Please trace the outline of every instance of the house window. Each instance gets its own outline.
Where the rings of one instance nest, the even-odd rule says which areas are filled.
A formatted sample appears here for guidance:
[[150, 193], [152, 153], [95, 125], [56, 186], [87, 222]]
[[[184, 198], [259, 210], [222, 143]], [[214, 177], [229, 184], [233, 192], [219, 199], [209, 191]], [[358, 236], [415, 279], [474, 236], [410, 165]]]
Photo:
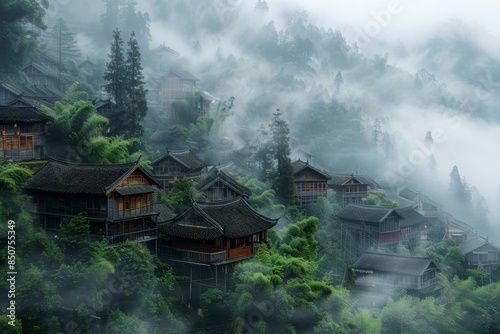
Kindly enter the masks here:
[[245, 246], [245, 238], [238, 238], [236, 239], [232, 239], [231, 242], [231, 248], [237, 248]]
[[124, 199], [124, 208], [125, 210], [129, 210], [130, 208], [130, 203], [129, 199]]

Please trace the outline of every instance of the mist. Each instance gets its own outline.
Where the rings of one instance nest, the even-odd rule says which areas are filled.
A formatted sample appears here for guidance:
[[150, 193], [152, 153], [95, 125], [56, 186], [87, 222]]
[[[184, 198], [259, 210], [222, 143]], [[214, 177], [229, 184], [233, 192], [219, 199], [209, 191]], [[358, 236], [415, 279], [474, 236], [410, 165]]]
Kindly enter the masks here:
[[[234, 150], [241, 149], [247, 142], [238, 137], [241, 130], [254, 131], [257, 139], [259, 126], [268, 124], [273, 111], [279, 108], [290, 125], [292, 139], [314, 154], [319, 167], [326, 170], [351, 170], [384, 180], [390, 174], [398, 176], [397, 185], [411, 184], [423, 193], [437, 196], [436, 200], [446, 202], [450, 171], [454, 165], [458, 166], [461, 175], [485, 197], [489, 211], [488, 232], [495, 231], [499, 225], [497, 204], [500, 178], [494, 171], [500, 160], [495, 153], [498, 147], [500, 120], [497, 111], [500, 100], [500, 62], [498, 58], [500, 31], [497, 16], [500, 5], [493, 3], [477, 5], [443, 1], [365, 1], [354, 4], [342, 2], [269, 0], [266, 14], [255, 11], [255, 2], [232, 0], [206, 2], [148, 0], [137, 4], [138, 10], [149, 15], [151, 36], [149, 49], [165, 45], [180, 53], [175, 65], [201, 79], [197, 87], [223, 100], [235, 96], [234, 112], [221, 127], [222, 137], [233, 138]], [[83, 55], [95, 58], [106, 58], [110, 48], [95, 45], [94, 39], [104, 6], [100, 0], [88, 1], [85, 6], [76, 1], [59, 0], [49, 13], [49, 19], [67, 15], [68, 26], [74, 30]], [[334, 138], [343, 126], [331, 123], [333, 134], [326, 130], [317, 132], [305, 125], [307, 118], [317, 109], [326, 108], [318, 102], [330, 103], [332, 99], [342, 106], [356, 110], [347, 112], [345, 117], [360, 127], [359, 144], [341, 144], [349, 140]], [[264, 38], [278, 38], [282, 44], [295, 36], [313, 41], [310, 61], [305, 65], [266, 52]], [[412, 152], [419, 150], [428, 130], [436, 137], [432, 153], [436, 161], [436, 172], [430, 176], [426, 171], [427, 161], [414, 161], [412, 173], [397, 172], [405, 162], [411, 164]], [[366, 144], [371, 142], [374, 119], [380, 119], [382, 128], [395, 142], [395, 156], [388, 161]], [[342, 90], [335, 89], [334, 78], [339, 71], [343, 76]], [[156, 71], [144, 62], [146, 80], [154, 76]], [[491, 236], [499, 243], [500, 235]], [[416, 89], [415, 80], [420, 80], [420, 86]]]

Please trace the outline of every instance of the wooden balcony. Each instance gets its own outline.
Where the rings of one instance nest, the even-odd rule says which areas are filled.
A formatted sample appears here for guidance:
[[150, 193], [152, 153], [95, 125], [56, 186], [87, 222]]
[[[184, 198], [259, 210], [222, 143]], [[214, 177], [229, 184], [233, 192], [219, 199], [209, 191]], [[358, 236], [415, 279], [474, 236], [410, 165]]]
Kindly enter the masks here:
[[123, 242], [127, 240], [134, 242], [143, 242], [155, 239], [157, 238], [157, 231], [156, 227], [151, 229], [143, 230], [139, 231], [121, 234], [108, 236], [107, 238], [110, 245], [115, 245]]
[[203, 252], [177, 248], [165, 246], [159, 246], [157, 252], [158, 250], [158, 257], [168, 259], [179, 260], [189, 262], [197, 262], [210, 264], [226, 260], [227, 259], [227, 255], [225, 250], [220, 250], [216, 252]]
[[144, 207], [139, 207], [134, 209], [122, 210], [116, 210], [109, 212], [109, 214], [108, 218], [113, 220], [117, 220], [121, 219], [138, 217], [148, 215], [154, 214], [153, 209], [152, 211], [152, 206], [142, 206]]
[[250, 246], [238, 247], [240, 248], [229, 249], [229, 258], [231, 259], [246, 256], [253, 254], [253, 245], [248, 245]]

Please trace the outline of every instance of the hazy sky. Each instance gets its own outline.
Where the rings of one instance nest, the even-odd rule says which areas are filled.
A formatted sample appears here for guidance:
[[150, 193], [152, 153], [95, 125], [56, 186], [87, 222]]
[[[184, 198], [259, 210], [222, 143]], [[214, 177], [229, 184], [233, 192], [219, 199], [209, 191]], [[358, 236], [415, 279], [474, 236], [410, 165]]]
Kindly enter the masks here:
[[[399, 58], [389, 49], [389, 64], [396, 64], [413, 75], [422, 66], [419, 59], [425, 51], [425, 43], [445, 29], [445, 23], [460, 21], [472, 29], [463, 31], [472, 32], [472, 38], [479, 44], [479, 48], [490, 56], [497, 59], [500, 52], [500, 21], [498, 17], [500, 10], [500, 2], [490, 1], [415, 0], [316, 1], [312, 0], [267, 0], [270, 10], [265, 20], [273, 20], [278, 30], [282, 27], [280, 13], [301, 7], [309, 13], [309, 22], [316, 25], [340, 30], [350, 44], [357, 42], [363, 54], [384, 53], [394, 44], [401, 43], [409, 53], [408, 58]], [[447, 184], [452, 166], [457, 165], [462, 175], [486, 197], [491, 212], [490, 219], [496, 226], [500, 225], [497, 195], [500, 189], [500, 177], [497, 170], [500, 163], [500, 159], [495, 153], [499, 152], [500, 134], [500, 125], [488, 123], [480, 119], [462, 116], [459, 127], [451, 127], [447, 120], [446, 110], [411, 110], [404, 106], [396, 107], [392, 110], [384, 110], [392, 121], [392, 131], [403, 133], [409, 145], [409, 152], [417, 147], [410, 146], [415, 142], [422, 140], [428, 130], [443, 129], [447, 138], [435, 146], [436, 158], [443, 182]], [[459, 100], [483, 101], [492, 97], [460, 82], [443, 66], [436, 75], [437, 81], [444, 82]], [[170, 32], [162, 22], [152, 22], [152, 48], [164, 42], [185, 55], [189, 53], [190, 45], [183, 45], [182, 37]], [[228, 0], [226, 1], [248, 13], [253, 11], [256, 1], [246, 0]], [[245, 19], [243, 14], [238, 29], [252, 29], [256, 23]], [[154, 13], [153, 1], [139, 2], [143, 10]], [[462, 90], [458, 92], [452, 88], [463, 85]], [[454, 33], [459, 30], [453, 25], [449, 25]], [[227, 31], [220, 38], [227, 37], [231, 32]], [[447, 59], [440, 59], [443, 64], [449, 63]], [[214, 40], [211, 45], [215, 47], [218, 41]]]
[[[475, 2], [460, 0], [456, 1], [450, 0], [396, 0], [330, 1], [296, 0], [302, 7], [306, 8], [314, 20], [322, 23], [325, 27], [332, 26], [353, 26], [363, 29], [370, 27], [371, 23], [379, 21], [384, 25], [379, 35], [384, 38], [419, 38], [426, 29], [433, 25], [449, 19], [459, 18], [470, 25], [481, 25], [493, 36], [500, 37], [500, 24], [498, 18], [498, 14], [500, 10], [500, 2], [488, 0]], [[289, 0], [269, 0], [270, 7], [274, 3], [289, 3]], [[390, 17], [386, 20], [379, 14], [391, 12]]]

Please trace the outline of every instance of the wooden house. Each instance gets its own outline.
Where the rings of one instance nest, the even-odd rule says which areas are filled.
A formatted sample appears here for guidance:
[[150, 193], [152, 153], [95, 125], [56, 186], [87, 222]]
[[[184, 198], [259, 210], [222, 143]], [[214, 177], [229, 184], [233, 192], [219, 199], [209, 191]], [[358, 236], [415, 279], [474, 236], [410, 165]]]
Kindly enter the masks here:
[[108, 99], [100, 99], [93, 102], [94, 105], [98, 114], [107, 118], [114, 112], [116, 107], [116, 103], [110, 98]]
[[128, 240], [145, 243], [153, 252], [156, 248], [157, 228], [157, 219], [161, 212], [156, 211], [154, 206], [156, 194], [159, 188], [157, 181], [136, 162], [121, 164], [79, 164], [53, 160], [49, 160], [44, 166], [25, 182], [24, 188], [32, 196], [34, 205], [32, 211], [39, 216], [45, 229], [55, 231], [77, 214], [81, 213], [89, 218], [92, 238], [98, 240], [106, 237], [111, 245]]
[[488, 241], [488, 238], [484, 238], [478, 235], [458, 245], [465, 256], [466, 267], [469, 269], [482, 269], [489, 275], [495, 274], [494, 271], [500, 264], [500, 247], [499, 247]]
[[62, 98], [64, 94], [57, 89], [51, 87], [39, 85], [31, 85], [29, 86], [25, 85], [13, 84], [2, 82], [4, 83], [0, 83], [0, 105], [13, 105], [32, 106], [39, 108], [41, 104], [50, 107], [48, 108], [53, 108], [54, 103]]
[[51, 87], [57, 89], [61, 89], [61, 81], [59, 77], [48, 69], [41, 65], [36, 63], [31, 62], [24, 66], [22, 70], [32, 81], [40, 84], [46, 86]]
[[160, 235], [158, 247], [158, 257], [172, 265], [178, 275], [189, 277], [188, 281], [178, 283], [183, 298], [191, 303], [197, 303], [201, 294], [209, 288], [216, 288], [225, 291], [227, 287], [227, 277], [235, 265], [254, 256], [263, 243], [267, 243], [268, 230], [277, 224], [278, 219], [272, 219], [260, 214], [250, 207], [242, 196], [229, 201], [209, 203], [195, 203], [184, 212], [160, 226]]
[[207, 165], [206, 163], [189, 150], [184, 150], [180, 151], [169, 151], [164, 155], [152, 162], [153, 172], [154, 177], [156, 178], [163, 188], [163, 189], [170, 190], [171, 184], [176, 178], [191, 177], [200, 176], [203, 170]]
[[156, 73], [164, 73], [176, 63], [180, 55], [178, 52], [169, 47], [163, 44], [151, 50], [151, 57], [152, 66]]
[[383, 246], [391, 250], [395, 250], [405, 233], [407, 233], [407, 226], [400, 224], [404, 218], [397, 210], [391, 207], [349, 204], [335, 215], [341, 222], [343, 231], [347, 234], [344, 240], [347, 240], [352, 249], [351, 253], [354, 254], [367, 250], [371, 247]]
[[199, 192], [203, 194], [207, 202], [215, 202], [226, 201], [241, 197], [249, 197], [251, 193], [250, 189], [240, 184], [230, 176], [221, 170], [213, 166], [206, 174], [202, 175], [197, 183], [196, 188]]
[[315, 204], [320, 196], [327, 197], [327, 184], [330, 178], [327, 174], [314, 167], [307, 162], [305, 162], [299, 159], [292, 163], [294, 184], [295, 184], [297, 201], [301, 209], [304, 213], [309, 214], [313, 205]]
[[360, 257], [352, 266], [357, 292], [362, 292], [364, 296], [366, 292], [377, 293], [387, 296], [392, 292], [404, 290], [411, 294], [423, 297], [437, 294], [440, 288], [436, 283], [437, 273], [440, 271], [430, 258], [422, 257], [414, 257], [365, 252]]
[[5, 160], [20, 160], [39, 159], [44, 157], [46, 153], [45, 134], [46, 136], [46, 123], [52, 119], [48, 116], [43, 114], [33, 107], [11, 106], [0, 106], [0, 159]]
[[328, 174], [330, 178], [328, 182], [328, 188], [329, 188], [335, 191], [337, 203], [343, 208], [349, 204], [366, 204], [367, 199], [368, 195], [369, 185], [361, 176], [351, 174], [329, 173]]
[[399, 196], [405, 199], [413, 202], [413, 206], [423, 215], [430, 218], [438, 218], [442, 215], [444, 207], [443, 205], [437, 202], [432, 200], [427, 196], [419, 192], [413, 190], [407, 187], [405, 187], [399, 191]]
[[159, 256], [171, 260], [213, 264], [234, 262], [254, 256], [258, 248], [262, 243], [267, 242], [267, 231], [277, 224], [277, 219], [273, 219], [263, 216], [250, 207], [244, 198], [240, 197], [229, 201], [213, 203], [195, 203], [186, 211], [172, 220], [162, 225], [160, 229], [163, 234], [158, 251]]
[[172, 106], [172, 102], [184, 100], [189, 94], [193, 94], [197, 90], [196, 83], [199, 79], [186, 71], [176, 71], [170, 70], [167, 75], [163, 76], [160, 80], [160, 88], [159, 92], [160, 96], [160, 108], [169, 120], [176, 121], [180, 121], [180, 116]]

